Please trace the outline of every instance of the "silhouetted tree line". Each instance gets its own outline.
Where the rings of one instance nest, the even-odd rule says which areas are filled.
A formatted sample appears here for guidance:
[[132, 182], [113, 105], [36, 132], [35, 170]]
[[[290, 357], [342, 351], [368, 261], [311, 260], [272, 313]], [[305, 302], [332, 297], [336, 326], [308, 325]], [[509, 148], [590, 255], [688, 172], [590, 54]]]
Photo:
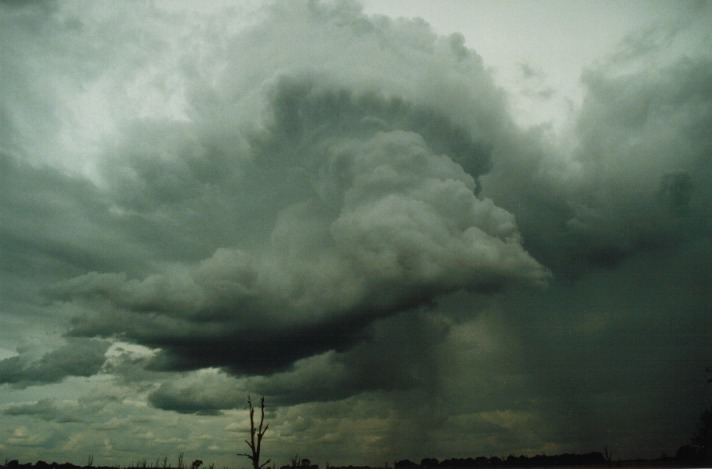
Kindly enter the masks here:
[[[686, 445], [679, 448], [674, 457], [663, 457], [656, 459], [612, 460], [609, 454], [594, 452], [582, 454], [574, 454], [566, 453], [558, 455], [515, 456], [511, 455], [502, 458], [497, 456], [483, 457], [452, 458], [440, 461], [434, 458], [423, 458], [419, 464], [407, 459], [394, 462], [394, 469], [463, 469], [488, 468], [563, 467], [585, 466], [616, 467], [712, 467], [703, 452], [703, 446]], [[712, 424], [712, 410], [708, 412]], [[350, 469], [348, 468], [327, 468], [331, 469]], [[704, 434], [709, 437], [710, 432]]]
[[[0, 466], [0, 468], [7, 469], [77, 469], [88, 468], [89, 466], [79, 466], [69, 462], [60, 463], [54, 462], [49, 463], [40, 459], [35, 463], [21, 463], [17, 460], [12, 460], [10, 461], [6, 461], [4, 465]], [[118, 469], [115, 467], [100, 467], [90, 466], [93, 469]]]
[[[692, 465], [712, 467], [712, 406], [702, 413], [698, 421], [697, 430], [691, 441], [691, 445], [687, 445], [679, 448], [677, 453], [676, 458], [686, 465]], [[712, 375], [712, 367], [708, 367], [705, 371], [710, 375]], [[707, 379], [707, 384], [712, 384], [712, 377]]]
[[676, 459], [687, 465], [694, 465], [712, 467], [712, 407], [703, 412], [699, 419], [697, 432], [692, 439], [692, 444], [683, 446], [679, 448], [676, 455]]
[[608, 463], [603, 454], [598, 452], [582, 454], [538, 455], [530, 457], [522, 455], [518, 456], [510, 455], [505, 458], [494, 456], [489, 458], [481, 456], [474, 458], [453, 458], [440, 461], [433, 458], [425, 458], [418, 464], [407, 459], [395, 462], [395, 469], [413, 469], [420, 468], [424, 469], [439, 468], [456, 469], [467, 468], [516, 467], [537, 467], [560, 466], [587, 466], [604, 465]]
[[[17, 460], [5, 461], [5, 465], [0, 465], [0, 469], [201, 469], [204, 461], [198, 460], [193, 461], [189, 468], [183, 462], [181, 457], [177, 466], [172, 466], [166, 463], [160, 465], [158, 461], [155, 464], [149, 463], [145, 460], [132, 463], [126, 466], [117, 465], [113, 466], [93, 466], [93, 456], [87, 465], [78, 465], [68, 462], [61, 463], [55, 462], [49, 463], [40, 459], [35, 463], [21, 463]], [[206, 469], [215, 469], [214, 464], [210, 464]]]

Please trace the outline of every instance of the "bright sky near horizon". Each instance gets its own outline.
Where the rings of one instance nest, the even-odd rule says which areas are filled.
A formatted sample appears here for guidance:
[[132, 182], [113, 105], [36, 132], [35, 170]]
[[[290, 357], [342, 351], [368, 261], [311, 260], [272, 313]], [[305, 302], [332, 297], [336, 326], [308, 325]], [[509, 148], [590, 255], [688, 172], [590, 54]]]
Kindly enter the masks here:
[[459, 0], [438, 1], [426, 0], [394, 0], [390, 1], [366, 0], [363, 5], [365, 13], [382, 14], [397, 18], [423, 18], [437, 33], [445, 35], [456, 33], [464, 35], [466, 45], [482, 56], [485, 67], [493, 69], [498, 83], [511, 93], [515, 108], [520, 112], [514, 116], [522, 125], [533, 125], [550, 122], [558, 129], [572, 116], [572, 107], [580, 106], [585, 91], [581, 82], [581, 74], [587, 68], [615, 53], [628, 34], [682, 20], [685, 8], [665, 0], [600, 1], [568, 0], [481, 0], [477, 1]]
[[712, 1], [513, 1], [191, 1], [120, 2], [74, 1], [0, 2], [0, 456], [9, 459], [84, 462], [91, 453], [96, 465], [184, 457], [240, 469], [246, 428], [245, 395], [265, 395], [270, 425], [263, 453], [281, 466], [296, 454], [318, 463], [379, 465], [392, 460], [613, 450], [615, 457], [656, 457], [688, 443], [701, 412], [712, 404], [705, 368], [712, 365], [712, 186]]

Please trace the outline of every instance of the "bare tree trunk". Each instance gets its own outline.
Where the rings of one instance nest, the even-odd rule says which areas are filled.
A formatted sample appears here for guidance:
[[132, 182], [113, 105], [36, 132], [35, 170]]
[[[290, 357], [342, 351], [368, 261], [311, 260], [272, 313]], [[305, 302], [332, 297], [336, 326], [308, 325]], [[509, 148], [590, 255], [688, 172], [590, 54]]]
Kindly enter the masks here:
[[269, 459], [260, 465], [261, 444], [262, 439], [268, 428], [269, 424], [264, 425], [264, 397], [261, 397], [260, 409], [261, 413], [259, 425], [256, 429], [254, 418], [254, 408], [249, 395], [247, 401], [249, 406], [250, 426], [250, 440], [245, 442], [248, 446], [250, 448], [251, 454], [245, 453], [239, 453], [238, 455], [244, 456], [250, 459], [252, 462], [253, 469], [263, 469], [270, 461]]

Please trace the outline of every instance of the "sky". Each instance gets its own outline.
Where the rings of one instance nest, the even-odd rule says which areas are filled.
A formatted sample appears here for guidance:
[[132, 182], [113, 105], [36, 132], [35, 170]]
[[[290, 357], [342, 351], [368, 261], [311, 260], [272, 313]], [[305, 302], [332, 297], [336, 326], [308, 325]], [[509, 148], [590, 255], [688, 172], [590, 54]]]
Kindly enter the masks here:
[[316, 463], [381, 465], [403, 459], [579, 453], [608, 449], [615, 459], [672, 455], [693, 436], [699, 415], [712, 404], [706, 368], [712, 366], [712, 90], [712, 3], [696, 1], [373, 1], [207, 2], [11, 1], [0, 1], [0, 460], [114, 464], [201, 459], [221, 467], [246, 468], [247, 396], [264, 396], [268, 426], [262, 453], [279, 467], [298, 455]]

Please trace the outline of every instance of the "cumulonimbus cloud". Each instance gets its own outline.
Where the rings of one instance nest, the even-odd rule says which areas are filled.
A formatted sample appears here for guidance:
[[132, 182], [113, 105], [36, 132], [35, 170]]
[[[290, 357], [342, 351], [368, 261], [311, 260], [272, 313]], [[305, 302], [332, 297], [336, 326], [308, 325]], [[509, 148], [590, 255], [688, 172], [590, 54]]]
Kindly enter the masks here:
[[[90, 273], [63, 283], [54, 292], [63, 299], [99, 298], [108, 302], [117, 311], [77, 322], [73, 333], [85, 335], [118, 333], [148, 345], [165, 348], [166, 354], [189, 368], [210, 365], [228, 366], [237, 371], [274, 371], [317, 352], [349, 346], [362, 328], [374, 320], [433, 300], [437, 296], [459, 290], [490, 291], [516, 284], [543, 284], [547, 273], [522, 247], [513, 216], [490, 201], [475, 196], [476, 180], [446, 153], [435, 153], [423, 135], [410, 128], [399, 111], [394, 122], [377, 122], [349, 99], [342, 103], [325, 100], [330, 107], [343, 105], [349, 121], [358, 120], [364, 127], [338, 121], [339, 111], [322, 111], [322, 117], [311, 123], [308, 118], [298, 119], [301, 128], [291, 136], [280, 119], [256, 145], [254, 164], [245, 171], [273, 184], [281, 184], [286, 174], [300, 196], [280, 208], [264, 245], [252, 250], [229, 247], [217, 249], [211, 257], [193, 265], [177, 264], [142, 279], [130, 279], [120, 273]], [[196, 353], [191, 343], [200, 343], [213, 340], [212, 352]], [[468, 143], [462, 158], [477, 156], [477, 144]], [[301, 96], [291, 97], [297, 115], [315, 110], [299, 108]], [[266, 348], [264, 360], [245, 349]], [[293, 338], [307, 335], [318, 339], [301, 339], [291, 345]], [[269, 195], [270, 185], [261, 188]]]
[[[152, 365], [162, 369], [195, 369], [214, 365], [239, 373], [273, 373], [314, 354], [351, 348], [371, 322], [435, 300], [438, 296], [460, 290], [489, 292], [516, 285], [543, 285], [548, 272], [525, 251], [513, 216], [479, 194], [479, 178], [491, 168], [491, 149], [498, 137], [482, 129], [497, 129], [503, 108], [471, 113], [480, 120], [449, 113], [424, 93], [422, 99], [406, 87], [399, 88], [374, 64], [360, 64], [372, 71], [369, 77], [350, 78], [338, 60], [310, 70], [281, 56], [259, 82], [249, 70], [251, 81], [231, 76], [217, 92], [248, 97], [233, 102], [257, 102], [258, 115], [245, 116], [236, 108], [232, 140], [242, 142], [229, 153], [222, 147], [217, 158], [189, 149], [214, 139], [214, 130], [227, 127], [213, 112], [195, 115], [195, 122], [180, 125], [189, 150], [154, 154], [149, 143], [130, 140], [114, 145], [112, 169], [122, 177], [106, 186], [125, 213], [155, 218], [195, 208], [194, 201], [207, 200], [228, 211], [258, 214], [259, 222], [243, 221], [253, 226], [250, 243], [241, 237], [239, 229], [205, 258], [191, 262], [169, 259], [142, 277], [120, 272], [91, 272], [58, 284], [50, 293], [54, 298], [77, 305], [83, 312], [76, 316], [70, 334], [84, 336], [117, 336], [162, 350]], [[466, 82], [444, 75], [441, 81], [477, 104], [476, 94], [497, 94], [477, 58], [421, 29], [405, 24], [369, 20], [356, 11], [340, 12], [322, 24], [316, 16], [337, 12], [327, 5], [300, 11], [288, 24], [295, 32], [310, 24], [323, 34], [336, 31], [348, 36], [350, 49], [372, 44], [381, 33], [395, 36], [388, 44], [405, 55], [396, 66], [407, 72], [417, 57], [419, 74], [431, 75], [442, 60], [460, 64], [463, 74], [478, 78], [467, 91], [457, 89]], [[319, 51], [326, 57], [339, 57], [339, 41]], [[266, 26], [260, 24], [242, 36], [249, 44]], [[279, 7], [267, 21], [282, 24], [284, 12]], [[413, 35], [432, 44], [412, 51]], [[211, 162], [221, 169], [214, 177], [204, 177]], [[310, 43], [320, 34], [306, 33], [300, 40]], [[342, 19], [347, 14], [368, 29]], [[362, 59], [381, 61], [380, 53]], [[224, 229], [219, 218], [213, 220], [217, 230]], [[165, 143], [156, 139], [156, 148], [165, 149]], [[165, 136], [165, 128], [153, 137]]]

